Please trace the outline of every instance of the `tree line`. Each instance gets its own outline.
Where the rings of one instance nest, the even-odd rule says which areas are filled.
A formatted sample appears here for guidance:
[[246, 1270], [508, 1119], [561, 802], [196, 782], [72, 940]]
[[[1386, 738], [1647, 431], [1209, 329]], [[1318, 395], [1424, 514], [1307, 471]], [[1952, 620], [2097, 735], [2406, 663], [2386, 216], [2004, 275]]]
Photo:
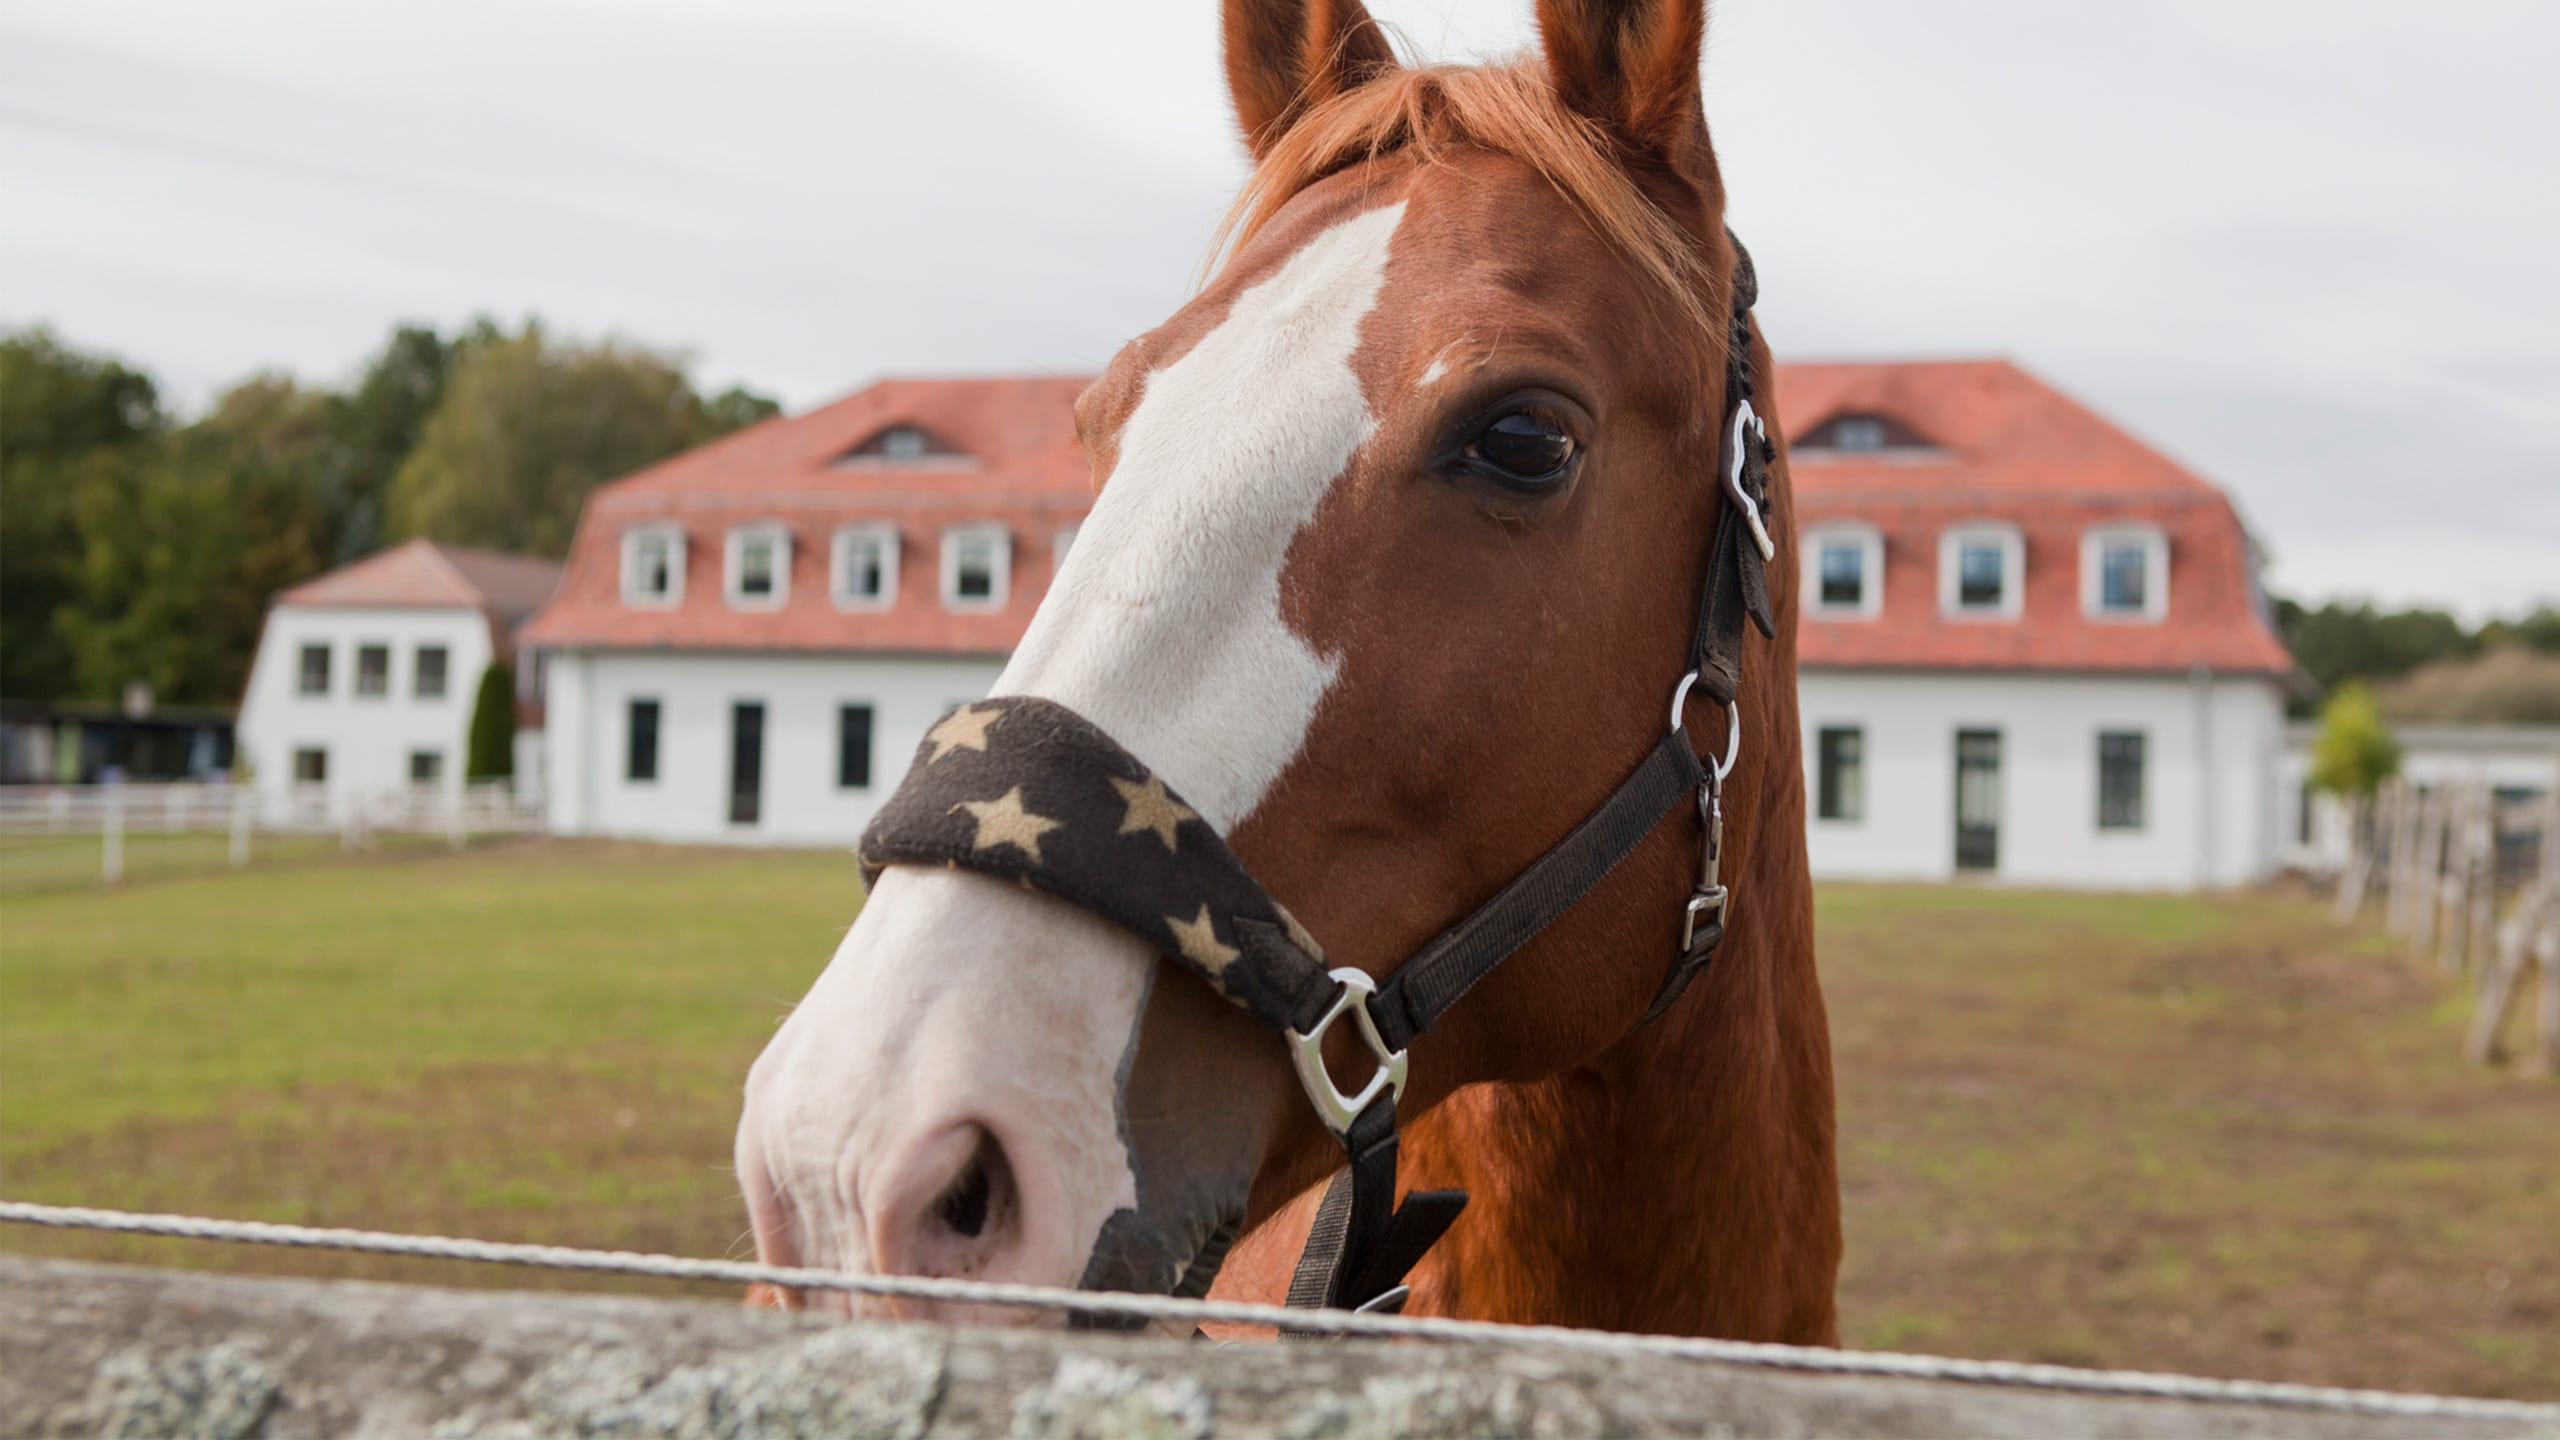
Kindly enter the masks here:
[[268, 600], [276, 591], [395, 542], [416, 537], [554, 557], [565, 554], [585, 495], [602, 482], [776, 413], [775, 401], [739, 388], [703, 395], [675, 359], [629, 344], [564, 342], [530, 320], [511, 332], [484, 318], [449, 334], [421, 325], [399, 325], [343, 390], [264, 373], [229, 388], [195, 419], [173, 416], [148, 372], [68, 344], [42, 327], [0, 334], [0, 697], [109, 700], [142, 681], [163, 701], [232, 705], [243, 689]]

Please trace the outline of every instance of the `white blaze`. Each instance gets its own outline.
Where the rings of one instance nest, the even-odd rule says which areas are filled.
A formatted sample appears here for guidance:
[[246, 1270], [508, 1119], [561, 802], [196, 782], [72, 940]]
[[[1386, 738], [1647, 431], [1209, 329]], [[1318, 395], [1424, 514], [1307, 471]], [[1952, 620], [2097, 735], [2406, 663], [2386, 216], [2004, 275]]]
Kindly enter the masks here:
[[1120, 432], [1117, 463], [1070, 556], [994, 693], [1040, 695], [1075, 709], [1128, 747], [1224, 833], [1246, 818], [1296, 753], [1337, 667], [1289, 629], [1280, 612], [1280, 578], [1290, 545], [1376, 425], [1351, 364], [1363, 319], [1377, 302], [1402, 201], [1334, 225], [1236, 299], [1228, 316], [1189, 352], [1147, 377], [1141, 399]]
[[[1335, 224], [1236, 299], [1226, 318], [1185, 355], [1151, 375], [1121, 434], [1116, 469], [995, 693], [1042, 695], [1074, 708], [1133, 750], [1222, 832], [1247, 817], [1296, 754], [1337, 667], [1288, 629], [1280, 609], [1280, 578], [1290, 546], [1375, 425], [1351, 365], [1362, 320], [1378, 300], [1401, 202]], [[896, 869], [886, 876], [822, 976], [755, 1065], [739, 1145], [792, 1200], [804, 1262], [870, 1269], [866, 1234], [884, 1224], [903, 1177], [896, 1160], [956, 1121], [984, 1124], [1013, 1158], [1025, 1212], [1020, 1233], [980, 1278], [1075, 1283], [1105, 1219], [1136, 1196], [1119, 1130], [1119, 1066], [1133, 1038], [1153, 964], [1141, 941], [1052, 898], [969, 872]]]

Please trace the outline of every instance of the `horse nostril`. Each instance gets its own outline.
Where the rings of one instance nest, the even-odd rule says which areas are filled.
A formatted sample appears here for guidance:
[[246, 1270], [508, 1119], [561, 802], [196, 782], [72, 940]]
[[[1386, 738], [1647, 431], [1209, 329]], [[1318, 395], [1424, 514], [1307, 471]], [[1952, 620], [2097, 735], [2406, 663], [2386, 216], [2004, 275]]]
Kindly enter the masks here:
[[985, 1233], [992, 1211], [1010, 1192], [1010, 1173], [1002, 1150], [992, 1136], [981, 1130], [978, 1143], [965, 1166], [933, 1204], [934, 1215], [954, 1233], [973, 1239]]

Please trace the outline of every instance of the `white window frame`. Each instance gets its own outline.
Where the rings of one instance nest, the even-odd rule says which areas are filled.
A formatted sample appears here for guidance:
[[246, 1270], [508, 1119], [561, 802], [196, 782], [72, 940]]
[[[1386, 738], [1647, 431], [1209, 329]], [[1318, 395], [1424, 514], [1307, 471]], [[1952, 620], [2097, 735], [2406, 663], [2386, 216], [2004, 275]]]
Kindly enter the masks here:
[[[681, 526], [661, 523], [634, 525], [625, 531], [622, 540], [621, 595], [626, 606], [645, 609], [671, 609], [681, 605], [689, 566], [689, 544], [687, 534]], [[672, 550], [668, 590], [662, 595], [650, 594], [637, 586], [639, 557], [643, 545], [651, 539], [665, 540]]]
[[[2083, 534], [2080, 557], [2082, 609], [2087, 618], [2113, 622], [2156, 623], [2165, 617], [2168, 600], [2168, 542], [2165, 532], [2155, 525], [2122, 522], [2093, 528]], [[2109, 609], [2103, 603], [2103, 560], [2107, 549], [2138, 544], [2144, 552], [2144, 605], [2139, 609]]]
[[[830, 546], [830, 592], [837, 610], [875, 612], [893, 608], [898, 593], [901, 534], [896, 526], [882, 523], [863, 523], [842, 527], [833, 534]], [[855, 596], [847, 589], [851, 570], [849, 558], [852, 545], [863, 541], [876, 542], [880, 548], [880, 593], [876, 596]]]
[[[940, 592], [944, 608], [955, 612], [974, 613], [1003, 610], [1009, 600], [1012, 559], [1012, 536], [1004, 526], [993, 524], [972, 524], [952, 527], [942, 534]], [[957, 590], [960, 549], [970, 541], [983, 538], [993, 541], [994, 561], [988, 598], [961, 598]]]
[[[764, 611], [779, 609], [787, 602], [793, 565], [792, 538], [789, 528], [776, 522], [758, 522], [730, 528], [724, 540], [724, 595], [730, 609]], [[740, 588], [743, 578], [741, 562], [746, 546], [761, 541], [774, 545], [775, 553], [772, 593], [760, 596], [746, 594]]]
[[[1950, 527], [1942, 532], [1938, 558], [1940, 614], [1948, 619], [2009, 621], [2017, 619], [2023, 608], [2025, 586], [2023, 534], [2017, 526], [2006, 522], [1982, 521]], [[1960, 558], [1964, 548], [1996, 543], [2002, 554], [2002, 592], [1999, 604], [1991, 606], [1968, 606], [1960, 603], [1961, 587]]]
[[[1825, 618], [1872, 619], [1881, 612], [1883, 593], [1883, 540], [1879, 528], [1862, 522], [1826, 522], [1808, 529], [1801, 548], [1809, 563], [1805, 564], [1802, 601], [1805, 613]], [[1822, 597], [1822, 556], [1826, 547], [1853, 544], [1861, 550], [1861, 597], [1856, 604], [1825, 603]]]

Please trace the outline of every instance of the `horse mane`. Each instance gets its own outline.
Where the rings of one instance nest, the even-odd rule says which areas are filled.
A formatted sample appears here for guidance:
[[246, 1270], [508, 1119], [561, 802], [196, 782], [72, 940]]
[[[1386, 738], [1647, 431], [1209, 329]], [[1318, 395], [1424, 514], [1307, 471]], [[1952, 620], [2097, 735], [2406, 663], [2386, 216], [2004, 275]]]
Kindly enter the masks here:
[[1409, 67], [1390, 71], [1320, 103], [1288, 127], [1261, 158], [1217, 229], [1211, 272], [1255, 237], [1292, 197], [1334, 173], [1398, 152], [1411, 152], [1430, 165], [1446, 150], [1469, 146], [1505, 154], [1526, 164], [1594, 223], [1603, 237], [1653, 280], [1685, 331], [1701, 336], [1710, 355], [1722, 356], [1723, 277], [1714, 273], [1696, 239], [1642, 192], [1602, 127], [1569, 109], [1556, 93], [1543, 64], [1532, 57], [1489, 65]]

